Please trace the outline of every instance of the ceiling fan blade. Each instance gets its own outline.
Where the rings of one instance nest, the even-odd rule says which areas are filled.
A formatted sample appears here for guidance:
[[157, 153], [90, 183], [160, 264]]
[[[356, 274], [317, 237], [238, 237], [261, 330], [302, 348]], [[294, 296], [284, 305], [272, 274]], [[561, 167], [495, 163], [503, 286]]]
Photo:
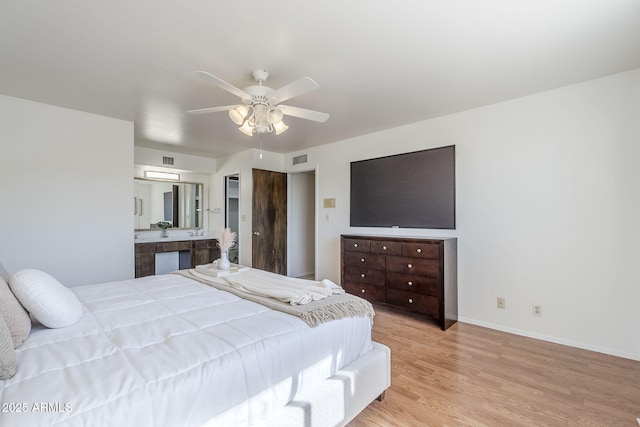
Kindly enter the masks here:
[[300, 118], [314, 121], [323, 123], [327, 121], [330, 116], [329, 114], [297, 107], [295, 107], [284, 105], [278, 105], [278, 107], [283, 113], [283, 114]]
[[211, 107], [207, 108], [190, 110], [187, 111], [188, 114], [198, 115], [199, 114], [204, 114], [223, 111], [227, 111], [239, 106], [240, 105], [229, 105], [227, 106]]
[[308, 77], [303, 77], [287, 85], [286, 85], [275, 91], [269, 96], [269, 99], [274, 105], [294, 97], [299, 96], [312, 91], [318, 89], [319, 85], [315, 81]]
[[196, 71], [197, 75], [206, 80], [210, 81], [219, 87], [239, 97], [243, 100], [250, 100], [252, 99], [251, 95], [240, 89], [209, 73], [205, 71]]

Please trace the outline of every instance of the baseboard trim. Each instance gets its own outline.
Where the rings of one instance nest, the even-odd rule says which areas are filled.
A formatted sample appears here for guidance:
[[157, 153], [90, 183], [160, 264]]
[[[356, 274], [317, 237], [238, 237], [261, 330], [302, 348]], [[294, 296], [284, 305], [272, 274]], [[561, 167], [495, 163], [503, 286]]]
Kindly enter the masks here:
[[556, 337], [508, 327], [505, 326], [463, 317], [459, 317], [458, 321], [492, 329], [549, 342], [601, 353], [614, 356], [637, 361], [640, 361], [640, 354], [623, 352], [604, 347], [596, 346], [579, 342]]

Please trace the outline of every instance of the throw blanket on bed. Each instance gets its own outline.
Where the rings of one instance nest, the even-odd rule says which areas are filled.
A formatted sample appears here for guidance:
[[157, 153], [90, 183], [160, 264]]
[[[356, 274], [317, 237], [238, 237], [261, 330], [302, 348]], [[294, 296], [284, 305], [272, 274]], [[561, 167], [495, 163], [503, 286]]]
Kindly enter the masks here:
[[[292, 305], [302, 305], [333, 295], [346, 293], [343, 289], [332, 281], [325, 279], [321, 281], [316, 281], [294, 278], [289, 277], [261, 270], [252, 269], [246, 272], [231, 274], [219, 277], [232, 287], [241, 291], [261, 296], [270, 297]], [[200, 273], [210, 276], [210, 269], [196, 267], [196, 274]]]
[[[372, 323], [375, 314], [371, 303], [359, 297], [339, 291], [341, 288], [331, 282], [333, 286], [328, 284], [320, 286], [327, 287], [333, 295], [304, 304], [291, 305], [293, 304], [272, 297], [273, 291], [262, 294], [257, 293], [258, 283], [263, 287], [267, 286], [263, 278], [270, 276], [270, 281], [277, 281], [276, 277], [281, 277], [281, 282], [289, 282], [285, 289], [297, 282], [306, 282], [301, 279], [294, 279], [253, 269], [246, 272], [233, 274], [233, 280], [228, 281], [230, 275], [217, 278], [200, 273], [194, 269], [176, 271], [175, 273], [211, 286], [221, 290], [229, 292], [244, 299], [258, 303], [275, 310], [296, 316], [302, 319], [311, 327], [315, 327], [322, 323], [347, 317], [361, 317], [368, 316]], [[251, 284], [252, 292], [247, 292], [231, 282]], [[318, 282], [305, 281], [313, 284]]]

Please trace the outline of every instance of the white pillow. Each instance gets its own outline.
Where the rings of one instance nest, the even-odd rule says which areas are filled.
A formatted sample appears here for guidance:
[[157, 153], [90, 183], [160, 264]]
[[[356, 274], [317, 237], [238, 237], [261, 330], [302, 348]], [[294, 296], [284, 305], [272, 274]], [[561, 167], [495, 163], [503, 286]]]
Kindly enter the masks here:
[[26, 269], [16, 272], [11, 278], [9, 284], [15, 296], [30, 314], [43, 325], [50, 328], [62, 328], [75, 324], [82, 315], [82, 306], [74, 293], [47, 273], [34, 269]]

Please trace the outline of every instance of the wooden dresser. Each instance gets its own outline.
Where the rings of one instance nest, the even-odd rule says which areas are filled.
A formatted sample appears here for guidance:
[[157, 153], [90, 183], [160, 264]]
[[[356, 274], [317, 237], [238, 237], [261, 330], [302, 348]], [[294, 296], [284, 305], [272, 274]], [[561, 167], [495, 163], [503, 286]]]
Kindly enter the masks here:
[[441, 328], [445, 330], [457, 321], [458, 314], [457, 303], [457, 238], [425, 238], [353, 235], [341, 235], [341, 284], [347, 292], [363, 297], [373, 303], [385, 304], [429, 315], [436, 319]]

